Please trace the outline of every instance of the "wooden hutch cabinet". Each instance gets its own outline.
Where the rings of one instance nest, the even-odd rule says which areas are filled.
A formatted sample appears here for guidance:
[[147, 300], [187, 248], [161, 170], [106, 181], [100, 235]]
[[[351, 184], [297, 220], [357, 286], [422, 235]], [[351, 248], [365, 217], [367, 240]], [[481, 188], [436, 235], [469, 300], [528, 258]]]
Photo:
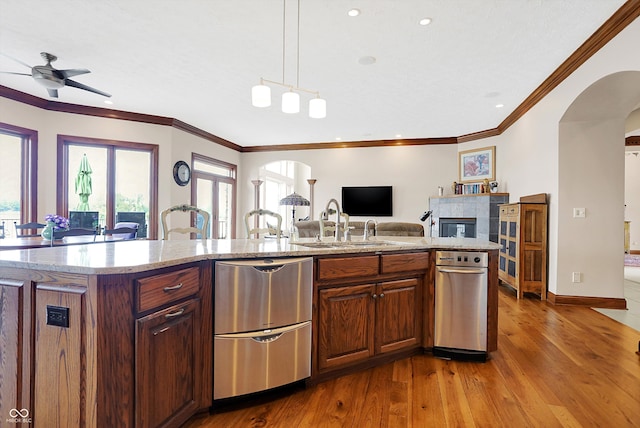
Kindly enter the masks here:
[[523, 202], [527, 200], [546, 201], [546, 194], [523, 197], [519, 203], [500, 205], [499, 229], [499, 243], [501, 247], [499, 254], [499, 265], [498, 276], [501, 281], [515, 288], [518, 300], [526, 292], [531, 292], [540, 295], [542, 300], [546, 300], [547, 286], [547, 204], [543, 202]]

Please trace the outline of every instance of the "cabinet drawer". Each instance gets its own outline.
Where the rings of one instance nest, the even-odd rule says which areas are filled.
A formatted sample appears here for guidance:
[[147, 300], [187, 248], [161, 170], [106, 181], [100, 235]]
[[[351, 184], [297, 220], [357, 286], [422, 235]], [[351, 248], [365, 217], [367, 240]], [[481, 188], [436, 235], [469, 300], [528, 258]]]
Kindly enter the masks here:
[[382, 274], [399, 272], [421, 270], [427, 270], [429, 266], [429, 252], [424, 252], [422, 253], [398, 254], [382, 255]]
[[512, 205], [504, 205], [500, 206], [500, 214], [501, 216], [508, 215], [513, 215], [518, 214], [519, 210], [519, 206], [518, 204], [514, 204]]
[[137, 302], [137, 312], [143, 312], [158, 307], [197, 293], [199, 289], [199, 269], [197, 266], [177, 271], [136, 280], [138, 297]]
[[379, 274], [379, 258], [376, 254], [375, 256], [352, 257], [344, 258], [330, 258], [318, 260], [318, 280], [324, 280], [371, 276]]

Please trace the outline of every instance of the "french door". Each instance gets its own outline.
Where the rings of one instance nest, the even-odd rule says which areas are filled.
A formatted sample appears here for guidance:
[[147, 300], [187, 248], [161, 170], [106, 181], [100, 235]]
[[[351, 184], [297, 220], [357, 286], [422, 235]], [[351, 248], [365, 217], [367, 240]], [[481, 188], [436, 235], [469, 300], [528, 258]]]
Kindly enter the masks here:
[[192, 163], [192, 204], [210, 213], [210, 222], [206, 238], [217, 239], [235, 239], [235, 230], [236, 166], [200, 155], [193, 154]]

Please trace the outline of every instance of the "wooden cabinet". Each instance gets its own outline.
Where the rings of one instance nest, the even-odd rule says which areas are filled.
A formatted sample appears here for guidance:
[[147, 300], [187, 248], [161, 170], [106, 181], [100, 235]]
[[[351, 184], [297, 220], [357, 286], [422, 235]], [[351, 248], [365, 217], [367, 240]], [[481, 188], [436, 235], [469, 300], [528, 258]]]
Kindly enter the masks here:
[[[137, 306], [140, 313], [151, 310], [152, 312], [137, 319], [135, 355], [136, 355], [136, 427], [167, 427], [181, 425], [200, 408], [200, 399], [203, 379], [200, 375], [203, 366], [202, 355], [203, 348], [200, 336], [200, 327], [202, 320], [198, 295], [200, 284], [198, 267], [188, 268], [136, 280], [138, 293]], [[170, 307], [165, 306], [177, 302]]]
[[198, 401], [201, 378], [199, 374], [202, 365], [198, 334], [201, 317], [198, 299], [191, 299], [183, 303], [151, 314], [137, 320], [136, 339], [136, 427], [162, 427], [177, 426], [185, 422], [200, 407]]
[[428, 270], [429, 253], [375, 255], [323, 258], [317, 260], [317, 313], [315, 317], [315, 329], [317, 333], [317, 371], [323, 372], [367, 362], [390, 353], [415, 350], [421, 346], [422, 328], [422, 294], [425, 274]]
[[522, 297], [524, 292], [532, 292], [540, 295], [542, 300], [546, 300], [547, 284], [547, 205], [543, 203], [514, 203], [510, 204], [500, 205], [499, 232], [499, 243], [501, 247], [499, 254], [498, 276], [500, 280], [516, 289], [518, 299]]

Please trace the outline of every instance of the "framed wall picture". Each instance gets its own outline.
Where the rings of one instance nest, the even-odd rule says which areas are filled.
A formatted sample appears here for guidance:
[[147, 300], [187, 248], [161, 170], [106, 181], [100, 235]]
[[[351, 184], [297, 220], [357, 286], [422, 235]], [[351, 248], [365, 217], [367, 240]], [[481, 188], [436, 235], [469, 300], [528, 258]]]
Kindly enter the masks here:
[[458, 155], [459, 182], [463, 183], [484, 181], [482, 180], [487, 179], [490, 181], [495, 181], [495, 146], [488, 147], [469, 150], [459, 152]]

